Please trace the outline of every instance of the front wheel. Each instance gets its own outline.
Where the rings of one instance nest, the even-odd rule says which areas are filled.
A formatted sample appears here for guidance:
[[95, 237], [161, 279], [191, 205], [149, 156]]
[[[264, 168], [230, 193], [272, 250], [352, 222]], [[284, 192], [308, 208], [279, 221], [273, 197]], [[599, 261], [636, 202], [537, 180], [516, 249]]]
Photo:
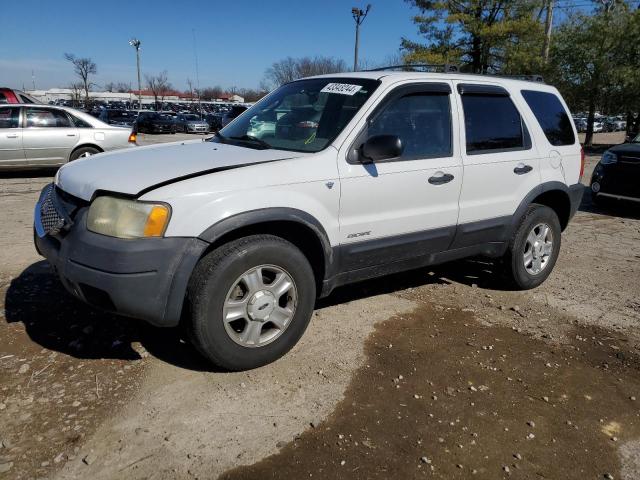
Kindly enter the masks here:
[[504, 260], [507, 275], [516, 288], [523, 290], [537, 287], [547, 279], [553, 269], [559, 254], [561, 242], [561, 226], [557, 215], [550, 207], [535, 204], [530, 206], [522, 218], [518, 227], [510, 241]]
[[243, 370], [255, 368], [272, 362], [284, 355], [296, 344], [306, 329], [313, 311], [316, 289], [314, 274], [308, 260], [298, 248], [282, 238], [270, 235], [253, 235], [233, 241], [218, 248], [203, 258], [196, 267], [188, 288], [187, 299], [188, 316], [186, 320], [190, 339], [198, 351], [214, 364], [228, 370]]

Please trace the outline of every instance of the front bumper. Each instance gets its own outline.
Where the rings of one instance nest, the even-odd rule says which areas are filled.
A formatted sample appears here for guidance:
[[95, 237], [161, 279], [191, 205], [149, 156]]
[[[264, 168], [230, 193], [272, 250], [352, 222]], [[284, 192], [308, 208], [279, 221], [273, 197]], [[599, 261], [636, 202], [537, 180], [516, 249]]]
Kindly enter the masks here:
[[[208, 243], [196, 238], [166, 238], [122, 239], [96, 234], [86, 229], [87, 206], [77, 211], [71, 228], [58, 234], [40, 236], [37, 232], [34, 236], [36, 249], [52, 264], [66, 289], [76, 297], [92, 305], [127, 316], [143, 319], [157, 326], [175, 326], [179, 322], [188, 282], [194, 267]], [[37, 219], [35, 229], [42, 231]]]
[[202, 133], [208, 133], [209, 131], [209, 126], [207, 125], [200, 125], [188, 124], [186, 125], [188, 133], [189, 132]]

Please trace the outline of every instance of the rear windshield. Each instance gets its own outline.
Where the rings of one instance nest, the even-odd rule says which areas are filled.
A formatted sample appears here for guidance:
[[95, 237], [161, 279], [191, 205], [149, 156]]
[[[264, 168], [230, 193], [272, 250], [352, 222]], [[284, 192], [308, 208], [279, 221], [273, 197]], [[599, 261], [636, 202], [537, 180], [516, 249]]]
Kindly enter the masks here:
[[575, 143], [575, 137], [570, 118], [557, 96], [551, 93], [537, 91], [523, 90], [521, 93], [534, 114], [550, 144], [555, 146], [572, 145]]

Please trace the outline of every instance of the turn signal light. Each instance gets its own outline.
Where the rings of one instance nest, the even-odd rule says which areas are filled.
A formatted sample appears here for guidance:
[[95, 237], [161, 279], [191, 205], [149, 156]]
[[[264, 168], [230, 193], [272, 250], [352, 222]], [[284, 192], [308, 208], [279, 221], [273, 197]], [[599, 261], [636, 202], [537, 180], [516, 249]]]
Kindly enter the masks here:
[[128, 142], [131, 143], [136, 143], [137, 139], [137, 134], [135, 132], [131, 132], [130, 136], [129, 134]]
[[169, 216], [169, 211], [167, 207], [160, 205], [155, 205], [152, 209], [148, 216], [144, 229], [144, 237], [160, 237], [164, 232]]

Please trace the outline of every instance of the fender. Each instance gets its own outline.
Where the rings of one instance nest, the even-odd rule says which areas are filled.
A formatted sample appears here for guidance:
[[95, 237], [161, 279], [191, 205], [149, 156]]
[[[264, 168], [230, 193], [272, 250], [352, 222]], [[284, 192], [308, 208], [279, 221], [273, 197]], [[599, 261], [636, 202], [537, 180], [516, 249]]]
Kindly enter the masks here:
[[[571, 188], [559, 181], [550, 181], [540, 184], [529, 192], [522, 201], [511, 218], [511, 223], [506, 233], [505, 240], [510, 239], [514, 232], [518, 227], [520, 220], [525, 213], [527, 209], [534, 199], [543, 193], [556, 190], [561, 191], [566, 194], [568, 201], [572, 204], [570, 218], [578, 207], [573, 208], [572, 196], [570, 193]], [[578, 183], [577, 185], [582, 188], [582, 184]]]
[[233, 215], [222, 220], [209, 227], [199, 235], [199, 238], [209, 243], [213, 243], [225, 235], [237, 229], [263, 223], [282, 221], [292, 222], [300, 224], [311, 230], [320, 242], [324, 254], [325, 276], [331, 275], [334, 262], [333, 251], [327, 234], [321, 223], [313, 216], [308, 213], [298, 209], [285, 207], [273, 207], [253, 210]]

